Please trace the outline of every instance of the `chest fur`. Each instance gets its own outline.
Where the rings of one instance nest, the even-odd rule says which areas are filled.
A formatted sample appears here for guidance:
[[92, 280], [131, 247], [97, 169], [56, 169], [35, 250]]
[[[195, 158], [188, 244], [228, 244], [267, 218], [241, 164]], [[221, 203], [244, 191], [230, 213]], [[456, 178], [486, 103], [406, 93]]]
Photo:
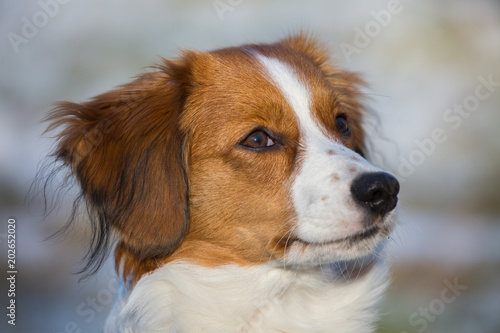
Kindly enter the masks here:
[[373, 307], [380, 298], [386, 288], [385, 267], [376, 264], [368, 273], [356, 278], [347, 278], [337, 274], [329, 267], [320, 267], [308, 270], [294, 271], [268, 265], [246, 268], [230, 265], [217, 268], [205, 268], [185, 262], [172, 262], [140, 280], [131, 293], [120, 313], [121, 332], [225, 332], [371, 332], [372, 323], [376, 317]]

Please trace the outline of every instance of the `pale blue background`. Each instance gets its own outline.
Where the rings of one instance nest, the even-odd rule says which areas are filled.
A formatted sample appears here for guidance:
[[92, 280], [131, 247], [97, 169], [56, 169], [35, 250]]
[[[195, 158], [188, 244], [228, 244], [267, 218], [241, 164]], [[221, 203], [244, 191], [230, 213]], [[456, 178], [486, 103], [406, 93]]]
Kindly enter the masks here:
[[[424, 332], [445, 333], [451, 332], [500, 333], [500, 161], [500, 86], [454, 129], [443, 117], [447, 110], [475, 93], [479, 75], [500, 82], [500, 2], [490, 0], [468, 1], [401, 0], [398, 12], [382, 25], [375, 22], [375, 16], [388, 8], [388, 1], [231, 1], [230, 9], [219, 16], [212, 1], [132, 1], [72, 0], [47, 14], [40, 14], [48, 0], [0, 1], [0, 249], [2, 271], [6, 261], [5, 238], [7, 217], [16, 216], [18, 223], [18, 327], [5, 327], [3, 309], [0, 316], [2, 332], [63, 332], [67, 323], [74, 322], [82, 332], [97, 332], [102, 325], [112, 293], [107, 285], [113, 277], [112, 264], [108, 265], [94, 278], [79, 284], [75, 275], [88, 238], [83, 220], [66, 239], [58, 242], [42, 240], [63, 225], [63, 211], [42, 222], [37, 210], [28, 211], [23, 203], [25, 193], [35, 174], [37, 165], [50, 150], [51, 138], [40, 138], [44, 126], [39, 123], [55, 100], [81, 101], [127, 81], [163, 56], [169, 58], [176, 57], [179, 48], [207, 50], [241, 43], [273, 41], [301, 29], [312, 31], [324, 42], [341, 65], [362, 72], [370, 86], [366, 91], [371, 98], [368, 105], [379, 114], [368, 123], [375, 161], [397, 174], [401, 159], [407, 159], [419, 149], [416, 143], [430, 137], [433, 130], [440, 127], [447, 136], [402, 183], [400, 225], [392, 238], [388, 256], [394, 263], [393, 285], [383, 306], [380, 331], [414, 333], [424, 324], [411, 325], [409, 318], [420, 309], [437, 303], [446, 281], [457, 279], [468, 288], [426, 326]], [[14, 33], [21, 36], [25, 18], [32, 23], [34, 15], [41, 26], [16, 53], [8, 38]], [[342, 45], [359, 42], [356, 31], [371, 27], [373, 36], [348, 60], [342, 52]], [[69, 195], [61, 198], [62, 208], [68, 201]], [[94, 310], [88, 305], [95, 298], [97, 303]], [[5, 296], [3, 281], [0, 295]]]

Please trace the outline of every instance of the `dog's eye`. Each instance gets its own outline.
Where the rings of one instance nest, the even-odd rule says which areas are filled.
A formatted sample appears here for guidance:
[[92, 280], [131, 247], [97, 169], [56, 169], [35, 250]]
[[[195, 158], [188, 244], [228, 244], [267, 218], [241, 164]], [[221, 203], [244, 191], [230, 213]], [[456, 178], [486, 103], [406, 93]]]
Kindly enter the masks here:
[[343, 115], [341, 115], [336, 118], [336, 128], [339, 133], [344, 136], [349, 136], [350, 134], [350, 129], [348, 125], [346, 117]]
[[270, 147], [274, 145], [275, 144], [273, 140], [264, 132], [260, 130], [258, 130], [249, 135], [241, 144], [246, 147], [251, 148], [261, 148]]

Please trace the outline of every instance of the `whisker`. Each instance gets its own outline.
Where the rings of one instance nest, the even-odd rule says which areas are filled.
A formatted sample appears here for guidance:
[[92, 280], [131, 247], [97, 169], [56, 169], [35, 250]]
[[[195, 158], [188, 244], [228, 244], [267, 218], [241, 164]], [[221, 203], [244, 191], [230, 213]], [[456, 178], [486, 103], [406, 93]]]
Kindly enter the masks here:
[[366, 263], [362, 260], [358, 259], [356, 260], [360, 262], [360, 267], [359, 267], [357, 275], [355, 280], [357, 280], [359, 278], [360, 274], [363, 269], [364, 263]]
[[[262, 252], [260, 260], [262, 261], [263, 258], [267, 248], [271, 243], [273, 240], [275, 235], [279, 234], [286, 226], [292, 222], [290, 221], [286, 221], [270, 238], [270, 239], [264, 248]], [[272, 259], [272, 254], [277, 247], [279, 243], [283, 240], [290, 231], [289, 231], [285, 233], [276, 243], [274, 247], [270, 253], [268, 254], [270, 259]]]
[[[297, 226], [294, 226], [289, 232], [289, 234], [286, 240], [285, 245], [284, 251], [286, 254], [287, 247], [290, 240], [290, 238], [294, 233], [297, 228]], [[283, 269], [286, 270], [286, 263], [287, 262], [283, 261]]]

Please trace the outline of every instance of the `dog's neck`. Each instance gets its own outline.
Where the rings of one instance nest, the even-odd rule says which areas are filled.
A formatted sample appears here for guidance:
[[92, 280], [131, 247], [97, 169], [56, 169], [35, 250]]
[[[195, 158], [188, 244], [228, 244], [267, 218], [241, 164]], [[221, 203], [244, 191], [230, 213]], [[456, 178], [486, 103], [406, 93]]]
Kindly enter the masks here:
[[[175, 261], [160, 268], [149, 275], [142, 278], [124, 301], [120, 314], [120, 332], [305, 332], [309, 331], [332, 332], [372, 332], [372, 326], [376, 316], [373, 306], [380, 300], [387, 286], [386, 269], [382, 262], [372, 263], [354, 264], [359, 261], [321, 266], [300, 270], [270, 264], [248, 267], [232, 265], [208, 268], [181, 261]], [[115, 318], [110, 318], [108, 322], [116, 322]]]

